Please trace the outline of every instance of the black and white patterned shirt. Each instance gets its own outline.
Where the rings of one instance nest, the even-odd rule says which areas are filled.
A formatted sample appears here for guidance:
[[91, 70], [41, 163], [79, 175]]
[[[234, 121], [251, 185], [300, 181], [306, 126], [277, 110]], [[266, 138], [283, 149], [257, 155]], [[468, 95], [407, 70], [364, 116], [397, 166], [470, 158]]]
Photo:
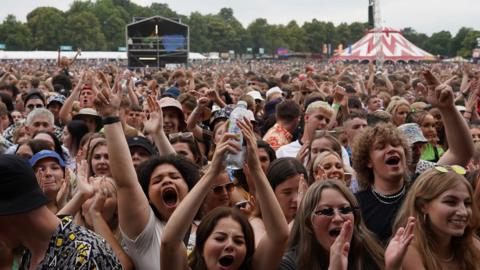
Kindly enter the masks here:
[[[74, 224], [71, 216], [66, 216], [61, 219], [61, 223], [51, 238], [47, 251], [43, 260], [37, 268], [42, 270], [49, 269], [77, 269], [79, 270], [122, 269], [122, 267], [112, 250], [108, 245], [105, 240], [93, 232], [83, 227]], [[29, 269], [31, 254], [27, 251], [23, 256], [20, 269]]]

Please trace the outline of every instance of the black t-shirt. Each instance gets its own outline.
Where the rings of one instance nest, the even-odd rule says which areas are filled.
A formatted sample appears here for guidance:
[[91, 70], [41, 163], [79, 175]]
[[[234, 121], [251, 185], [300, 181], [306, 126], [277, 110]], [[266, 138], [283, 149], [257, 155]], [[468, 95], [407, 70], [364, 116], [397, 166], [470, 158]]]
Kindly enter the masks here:
[[370, 187], [366, 190], [358, 192], [355, 195], [359, 203], [363, 220], [368, 229], [373, 232], [382, 243], [386, 246], [387, 243], [392, 234], [393, 223], [397, 213], [404, 199], [405, 194], [391, 201], [386, 200], [383, 202], [376, 198]]

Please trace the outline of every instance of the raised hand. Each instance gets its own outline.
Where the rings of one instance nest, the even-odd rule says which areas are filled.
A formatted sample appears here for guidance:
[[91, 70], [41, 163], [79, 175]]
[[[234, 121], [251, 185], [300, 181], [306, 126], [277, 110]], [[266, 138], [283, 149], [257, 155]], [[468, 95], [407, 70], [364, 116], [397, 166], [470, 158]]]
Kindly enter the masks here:
[[348, 258], [350, 243], [352, 237], [353, 231], [353, 225], [350, 220], [346, 220], [342, 225], [341, 231], [330, 248], [330, 263], [328, 269], [331, 270], [346, 270], [348, 267]]
[[[103, 187], [96, 190], [94, 199], [89, 209], [89, 214], [92, 215], [92, 218], [97, 217], [101, 217], [101, 214], [103, 211], [107, 197], [109, 196], [109, 192], [107, 188]], [[102, 181], [106, 181], [104, 180], [99, 180]]]
[[159, 105], [156, 101], [154, 97], [151, 95], [147, 97], [147, 102], [151, 112], [150, 111], [150, 116], [149, 121], [145, 122], [144, 127], [145, 131], [149, 134], [157, 134], [163, 131], [163, 113]]
[[71, 173], [70, 169], [66, 169], [65, 172], [65, 176], [62, 180], [62, 182], [59, 190], [56, 196], [56, 201], [58, 206], [60, 206], [64, 205], [67, 201], [68, 196], [70, 192], [70, 181]]
[[239, 128], [240, 128], [243, 135], [243, 140], [245, 141], [246, 147], [246, 163], [248, 164], [249, 168], [253, 170], [254, 169], [258, 167], [260, 167], [260, 162], [258, 156], [258, 148], [255, 135], [253, 131], [253, 127], [250, 121], [246, 118], [242, 119], [244, 120], [238, 121], [236, 123]]
[[77, 171], [77, 191], [85, 200], [93, 196], [95, 192], [95, 191], [91, 183], [93, 178], [92, 177], [88, 178], [88, 165], [86, 160], [82, 160], [79, 164]]
[[210, 169], [215, 173], [219, 173], [224, 170], [225, 164], [224, 165], [225, 155], [229, 153], [235, 154], [241, 151], [241, 147], [238, 142], [238, 138], [236, 134], [225, 133], [221, 139], [219, 144], [217, 145], [210, 165]]
[[397, 231], [394, 236], [390, 241], [385, 251], [385, 264], [387, 270], [395, 270], [400, 269], [405, 255], [407, 251], [409, 245], [413, 239], [414, 236], [413, 231], [415, 224], [415, 217], [409, 217], [407, 223], [406, 227], [400, 227]]
[[333, 97], [333, 103], [339, 104], [343, 105], [346, 104], [346, 92], [345, 88], [344, 88], [339, 85], [337, 85], [334, 90]]
[[436, 88], [428, 87], [427, 102], [431, 104], [432, 106], [437, 107], [440, 109], [453, 108], [454, 108], [454, 96], [452, 88], [448, 85], [444, 84], [440, 84], [435, 87]]
[[108, 87], [104, 86], [98, 91], [94, 100], [94, 104], [95, 108], [99, 114], [103, 117], [115, 116], [119, 116], [120, 105], [121, 103], [122, 92], [118, 90], [118, 81], [117, 78], [112, 90]]
[[300, 149], [297, 153], [296, 158], [298, 160], [303, 164], [304, 164], [309, 153], [309, 143], [304, 143]]
[[298, 205], [300, 204], [308, 188], [308, 184], [306, 180], [304, 175], [302, 174], [301, 173], [300, 178], [298, 192], [297, 199]]

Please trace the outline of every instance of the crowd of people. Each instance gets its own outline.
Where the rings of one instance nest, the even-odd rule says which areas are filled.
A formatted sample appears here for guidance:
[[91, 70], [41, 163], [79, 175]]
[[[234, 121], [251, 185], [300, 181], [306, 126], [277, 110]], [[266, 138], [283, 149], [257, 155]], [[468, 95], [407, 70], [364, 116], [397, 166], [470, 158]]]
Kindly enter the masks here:
[[[131, 69], [110, 62], [94, 63], [61, 58], [56, 62], [34, 61], [0, 62], [0, 269], [190, 269], [194, 270], [301, 269], [480, 269], [480, 116], [480, 65], [424, 63], [387, 65], [330, 63], [299, 61], [267, 61], [198, 63], [172, 70], [147, 68]], [[230, 115], [239, 101], [246, 102], [249, 115], [235, 121], [242, 135], [229, 133]], [[244, 169], [226, 169], [226, 155], [244, 153]]]

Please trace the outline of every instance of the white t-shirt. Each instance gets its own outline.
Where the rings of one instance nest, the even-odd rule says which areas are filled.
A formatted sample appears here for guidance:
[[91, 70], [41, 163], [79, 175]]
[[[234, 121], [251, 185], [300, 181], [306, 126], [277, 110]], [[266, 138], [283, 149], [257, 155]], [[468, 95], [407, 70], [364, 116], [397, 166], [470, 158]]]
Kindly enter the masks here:
[[[280, 147], [276, 152], [276, 156], [277, 158], [288, 157], [296, 157], [298, 153], [302, 146], [299, 141], [300, 140], [298, 140], [291, 142], [292, 143]], [[343, 146], [341, 146], [342, 156], [342, 160], [345, 166], [351, 166], [350, 163], [348, 152], [346, 150]]]
[[129, 239], [122, 230], [123, 242], [127, 248], [126, 252], [130, 257], [135, 267], [135, 269], [156, 270], [160, 269], [160, 246], [161, 240], [166, 224], [157, 219], [152, 209], [150, 208], [149, 220], [143, 231], [134, 239]]

